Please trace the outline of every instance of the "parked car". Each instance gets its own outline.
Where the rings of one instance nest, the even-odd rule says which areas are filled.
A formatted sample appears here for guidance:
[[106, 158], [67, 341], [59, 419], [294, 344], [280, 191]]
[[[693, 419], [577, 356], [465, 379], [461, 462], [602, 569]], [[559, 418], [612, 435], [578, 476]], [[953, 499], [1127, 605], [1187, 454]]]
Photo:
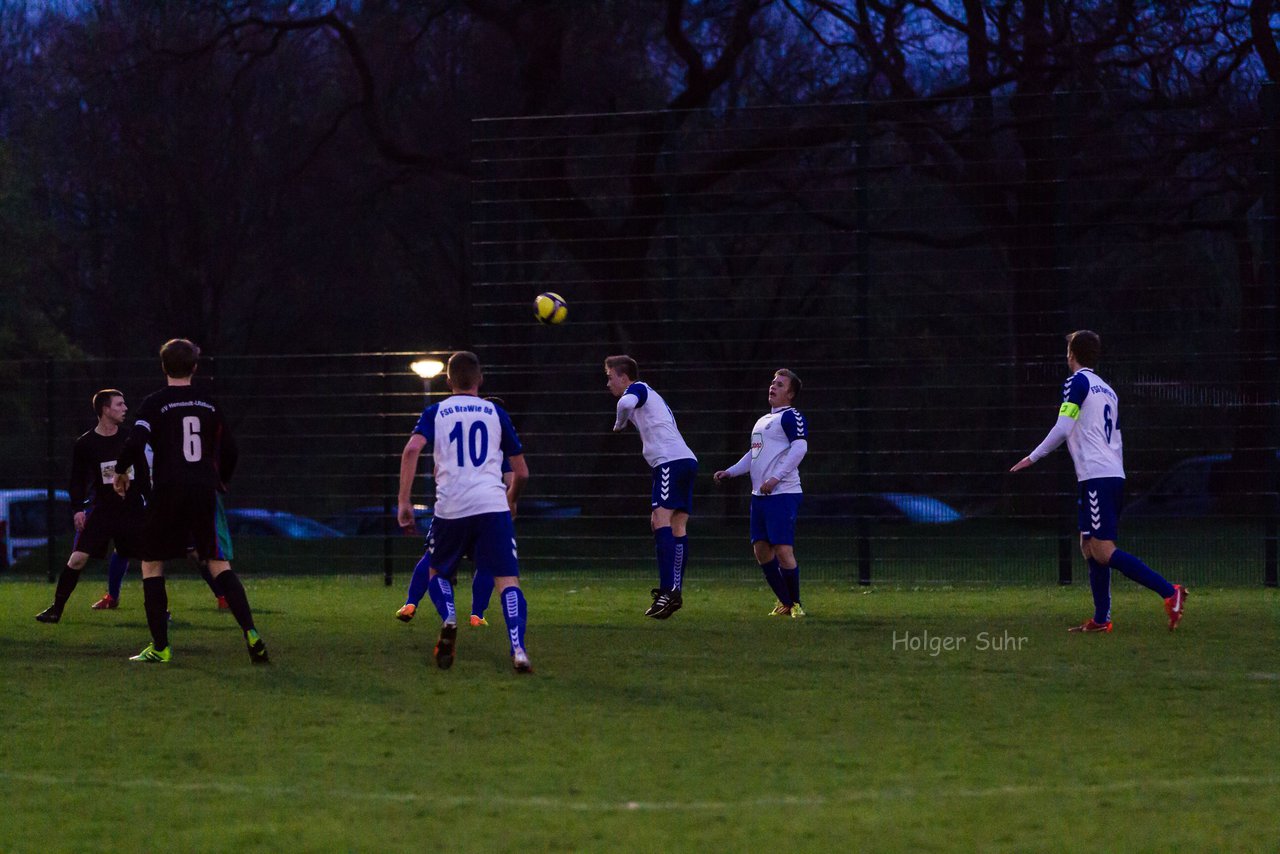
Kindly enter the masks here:
[[293, 539], [319, 539], [340, 537], [345, 536], [341, 531], [308, 517], [282, 511], [259, 508], [233, 508], [226, 511], [228, 529], [232, 536], [275, 536]]
[[1243, 492], [1238, 472], [1228, 470], [1228, 465], [1231, 458], [1229, 454], [1215, 454], [1187, 458], [1177, 463], [1161, 476], [1151, 488], [1126, 505], [1123, 511], [1124, 517], [1190, 517], [1207, 515], [1218, 511], [1221, 498]]
[[803, 520], [840, 520], [852, 518], [863, 518], [881, 521], [921, 524], [945, 524], [955, 522], [965, 518], [962, 513], [940, 499], [923, 494], [884, 492], [864, 494], [849, 493], [841, 494], [805, 494], [800, 511]]
[[[10, 489], [0, 491], [0, 569], [7, 568], [34, 549], [47, 544], [49, 535], [48, 524], [47, 491], [43, 489]], [[65, 532], [69, 533], [71, 513], [69, 493], [59, 489], [55, 494], [54, 521], [56, 534], [60, 532], [59, 526], [67, 525]]]
[[[396, 508], [392, 506], [389, 516], [383, 506], [366, 506], [351, 509], [328, 518], [325, 523], [347, 536], [384, 536], [384, 520], [389, 519], [391, 533], [401, 533], [396, 518]], [[427, 505], [414, 505], [414, 516], [418, 531], [408, 531], [404, 533], [412, 534], [425, 532], [432, 518], [432, 508]]]

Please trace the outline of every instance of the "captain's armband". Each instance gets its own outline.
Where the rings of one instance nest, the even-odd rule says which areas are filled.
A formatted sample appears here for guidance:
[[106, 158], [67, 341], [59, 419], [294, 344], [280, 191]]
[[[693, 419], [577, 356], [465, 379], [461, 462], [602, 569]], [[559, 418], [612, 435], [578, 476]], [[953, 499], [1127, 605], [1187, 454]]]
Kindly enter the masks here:
[[1060, 417], [1067, 417], [1074, 420], [1078, 419], [1080, 411], [1079, 405], [1068, 401], [1062, 403], [1058, 413]]

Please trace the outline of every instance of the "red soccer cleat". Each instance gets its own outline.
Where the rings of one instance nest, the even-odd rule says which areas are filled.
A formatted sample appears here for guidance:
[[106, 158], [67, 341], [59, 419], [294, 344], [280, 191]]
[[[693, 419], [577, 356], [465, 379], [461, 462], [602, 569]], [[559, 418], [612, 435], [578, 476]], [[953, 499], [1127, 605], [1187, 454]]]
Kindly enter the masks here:
[[118, 599], [106, 593], [100, 600], [91, 605], [91, 609], [98, 610], [114, 609], [118, 608]]
[[1113, 627], [1112, 622], [1098, 623], [1093, 618], [1089, 618], [1086, 622], [1080, 625], [1070, 627], [1067, 631], [1077, 633], [1110, 633]]
[[1185, 600], [1188, 594], [1186, 589], [1181, 585], [1174, 585], [1174, 594], [1163, 601], [1169, 621], [1169, 631], [1175, 630], [1184, 613]]

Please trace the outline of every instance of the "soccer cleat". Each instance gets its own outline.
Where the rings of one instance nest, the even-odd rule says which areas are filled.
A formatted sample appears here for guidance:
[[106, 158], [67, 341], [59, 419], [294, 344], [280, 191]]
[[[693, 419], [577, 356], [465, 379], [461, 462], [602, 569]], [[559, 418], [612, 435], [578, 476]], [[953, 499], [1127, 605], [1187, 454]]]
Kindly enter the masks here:
[[245, 634], [247, 647], [251, 660], [255, 664], [264, 664], [269, 663], [269, 658], [265, 644], [256, 630], [250, 629]]
[[100, 600], [91, 605], [91, 610], [99, 610], [114, 609], [118, 608], [118, 599], [106, 593]]
[[807, 617], [806, 613], [803, 609], [800, 602], [796, 602], [791, 606], [790, 615], [792, 619]]
[[230, 606], [228, 601], [225, 596], [217, 596], [217, 608], [220, 610], [229, 610]]
[[1067, 631], [1075, 633], [1110, 633], [1112, 630], [1112, 622], [1098, 623], [1093, 618], [1089, 618], [1086, 622], [1080, 625], [1070, 627]]
[[489, 625], [487, 621], [484, 617], [474, 614], [470, 615], [470, 625], [473, 627], [486, 627]]
[[1188, 592], [1182, 585], [1174, 585], [1174, 595], [1163, 600], [1169, 622], [1169, 630], [1174, 631], [1183, 616], [1185, 602]]
[[666, 596], [668, 591], [658, 588], [652, 588], [651, 595], [653, 601], [644, 613], [645, 616], [654, 617], [663, 608], [659, 604], [658, 600], [660, 596]]
[[453, 664], [455, 653], [457, 630], [456, 623], [443, 623], [434, 651], [434, 655], [437, 665], [441, 669], [449, 669]]
[[412, 604], [406, 604], [399, 609], [396, 614], [396, 618], [401, 621], [407, 623], [411, 621], [415, 615], [416, 611], [416, 606]]
[[530, 674], [534, 672], [527, 653], [521, 648], [517, 648], [512, 655], [512, 660], [514, 669], [517, 674]]
[[161, 650], [157, 650], [154, 646], [154, 643], [150, 643], [137, 655], [130, 657], [130, 661], [150, 663], [167, 663], [171, 661], [172, 654], [170, 645]]
[[664, 620], [668, 618], [682, 607], [682, 595], [680, 590], [672, 590], [660, 594], [655, 600], [655, 606], [660, 606], [656, 612], [652, 616], [656, 619]]
[[59, 622], [62, 615], [61, 611], [52, 606], [35, 616], [36, 620], [43, 623], [54, 624]]
[[786, 605], [779, 600], [773, 609], [769, 614], [769, 616], [791, 616], [792, 606]]

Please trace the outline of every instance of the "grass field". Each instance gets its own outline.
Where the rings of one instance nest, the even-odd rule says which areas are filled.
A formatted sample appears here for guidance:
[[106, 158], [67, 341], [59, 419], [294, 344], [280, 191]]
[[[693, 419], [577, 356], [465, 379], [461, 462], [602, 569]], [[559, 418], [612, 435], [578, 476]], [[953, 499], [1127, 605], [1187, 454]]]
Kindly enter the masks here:
[[[1272, 589], [1194, 589], [1182, 629], [1170, 635], [1158, 598], [1117, 578], [1113, 635], [1077, 636], [1063, 630], [1089, 614], [1087, 588], [869, 588], [820, 582], [806, 587], [807, 620], [769, 619], [764, 583], [702, 582], [687, 588], [685, 609], [665, 623], [644, 619], [648, 585], [537, 576], [527, 579], [533, 677], [512, 674], [499, 612], [488, 629], [462, 628], [456, 666], [441, 672], [429, 660], [437, 624], [429, 610], [407, 627], [392, 618], [403, 591], [360, 577], [254, 579], [248, 588], [274, 663], [252, 667], [229, 614], [216, 611], [203, 583], [185, 576], [170, 583], [175, 660], [163, 666], [127, 662], [148, 640], [136, 576], [115, 612], [90, 612], [98, 579], [86, 579], [56, 627], [31, 620], [51, 599], [52, 586], [29, 580], [1, 580], [0, 851], [870, 851], [1273, 851], [1280, 836], [1280, 596]], [[960, 646], [931, 654], [925, 634]], [[919, 650], [903, 648], [907, 635], [924, 642]]]

